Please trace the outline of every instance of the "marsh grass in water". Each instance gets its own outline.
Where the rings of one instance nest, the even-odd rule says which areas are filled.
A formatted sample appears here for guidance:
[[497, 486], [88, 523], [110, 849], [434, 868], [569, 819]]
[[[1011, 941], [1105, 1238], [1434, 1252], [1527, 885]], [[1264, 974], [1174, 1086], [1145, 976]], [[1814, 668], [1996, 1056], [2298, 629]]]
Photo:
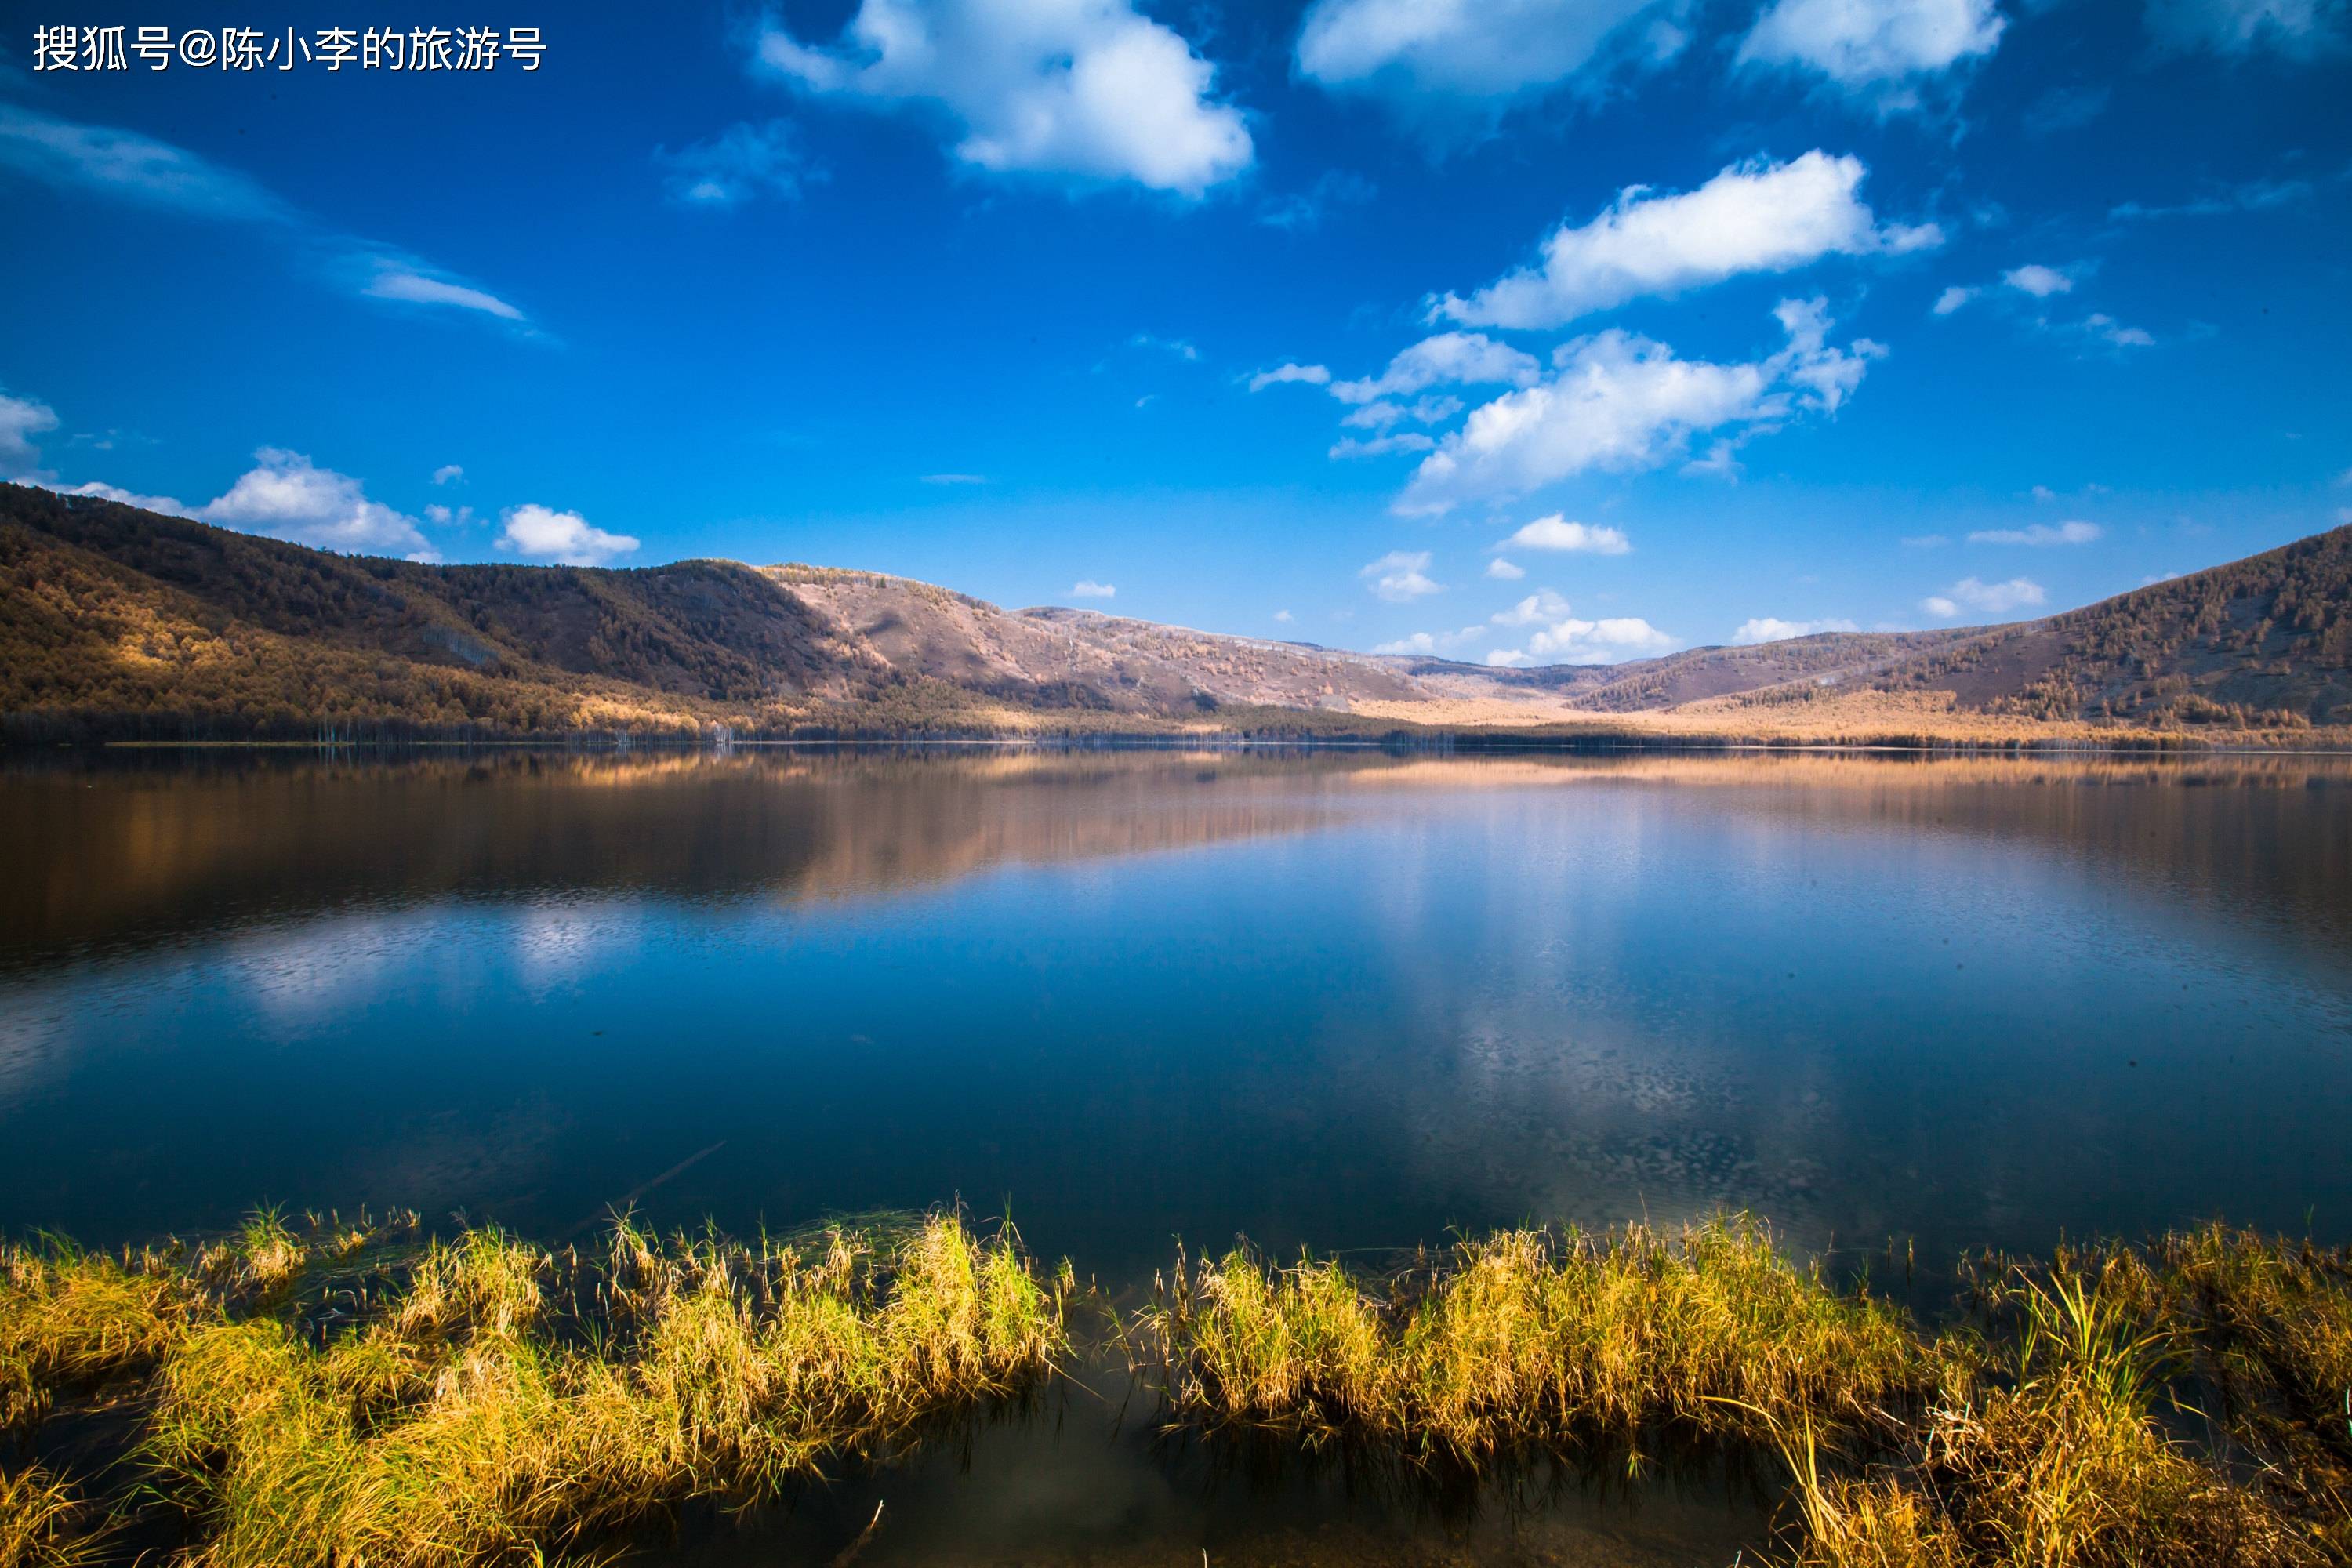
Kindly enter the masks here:
[[[1758, 1221], [1728, 1216], [1681, 1230], [1506, 1231], [1380, 1272], [1308, 1258], [1285, 1268], [1243, 1247], [1213, 1260], [1180, 1259], [1146, 1308], [1108, 1321], [1110, 1346], [1162, 1391], [1171, 1430], [1362, 1456], [1429, 1478], [1507, 1479], [1538, 1459], [1636, 1479], [1681, 1446], [1762, 1464], [1787, 1480], [1776, 1560], [1793, 1568], [2129, 1568], [2352, 1563], [2352, 1257], [2219, 1226], [2132, 1247], [2063, 1247], [2048, 1260], [1973, 1259], [1950, 1321], [1930, 1331], [1883, 1299], [1787, 1260]], [[840, 1225], [752, 1243], [613, 1226], [595, 1247], [549, 1250], [488, 1226], [428, 1238], [411, 1216], [360, 1226], [264, 1215], [227, 1239], [103, 1256], [48, 1237], [0, 1252], [0, 1409], [16, 1458], [0, 1463], [0, 1568], [53, 1568], [106, 1558], [122, 1527], [182, 1521], [178, 1561], [194, 1565], [499, 1563], [609, 1552], [628, 1526], [698, 1499], [753, 1502], [848, 1467], [890, 1461], [982, 1409], [1021, 1400], [1076, 1359], [1070, 1270], [1040, 1271], [1008, 1228], [985, 1237], [955, 1214]], [[64, 1407], [123, 1411], [140, 1434], [100, 1506], [28, 1458], [33, 1429]]]
[[1665, 1234], [1643, 1226], [1602, 1234], [1520, 1231], [1463, 1242], [1443, 1258], [1371, 1278], [1311, 1258], [1280, 1268], [1245, 1250], [1178, 1267], [1124, 1328], [1129, 1357], [1160, 1385], [1176, 1426], [1390, 1450], [1424, 1466], [1480, 1468], [1525, 1456], [1641, 1455], [1696, 1439], [1753, 1443], [1778, 1453], [1790, 1479], [1781, 1561], [1805, 1568], [2131, 1568], [2351, 1563], [2352, 1298], [2346, 1255], [2218, 1228], [2167, 1237], [2147, 1252], [2117, 1245], [2062, 1249], [2047, 1263], [1986, 1258], [1970, 1268], [1963, 1314], [1932, 1334], [1860, 1287], [1845, 1291], [1780, 1258], [1760, 1225], [1737, 1217]]
[[[889, 1242], [835, 1228], [814, 1247], [649, 1234], [622, 1221], [593, 1252], [545, 1250], [490, 1228], [399, 1245], [415, 1226], [291, 1228], [266, 1215], [231, 1242], [106, 1258], [49, 1241], [9, 1251], [0, 1298], [0, 1343], [19, 1430], [60, 1395], [123, 1390], [145, 1404], [147, 1492], [191, 1519], [189, 1562], [220, 1565], [535, 1562], [694, 1497], [753, 1501], [830, 1465], [885, 1460], [942, 1422], [1038, 1385], [1064, 1353], [1067, 1272], [1042, 1278], [1008, 1229], [982, 1237], [957, 1215], [930, 1215]], [[0, 1540], [65, 1541], [54, 1521], [73, 1501], [29, 1468], [0, 1498]], [[13, 1546], [4, 1563], [64, 1562], [63, 1545]]]

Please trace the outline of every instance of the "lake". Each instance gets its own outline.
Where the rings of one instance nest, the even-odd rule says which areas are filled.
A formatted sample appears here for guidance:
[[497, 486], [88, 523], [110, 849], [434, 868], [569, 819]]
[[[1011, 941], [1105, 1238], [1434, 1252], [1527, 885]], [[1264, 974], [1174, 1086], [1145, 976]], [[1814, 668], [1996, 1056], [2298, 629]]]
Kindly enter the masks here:
[[[551, 1239], [587, 1234], [611, 1208], [733, 1230], [961, 1201], [1118, 1295], [1191, 1246], [1390, 1249], [1520, 1221], [1675, 1221], [1734, 1207], [1767, 1216], [1787, 1247], [1930, 1299], [1963, 1250], [2148, 1232], [2210, 1215], [2342, 1242], [2352, 1225], [2352, 763], [2292, 755], [2169, 761], [1626, 753], [1391, 754], [1377, 751], [1078, 751], [946, 747], [653, 754], [136, 751], [16, 760], [0, 786], [0, 1223], [109, 1243], [230, 1226], [258, 1203], [460, 1214]], [[1249, 1486], [1149, 1442], [1138, 1411], [1109, 1437], [1082, 1397], [1054, 1424], [1005, 1426], [887, 1482], [896, 1521], [861, 1561], [1170, 1561], [1319, 1552], [1363, 1560], [1373, 1538], [1502, 1561], [1684, 1562], [1754, 1535], [1754, 1516], [1715, 1485], [1451, 1519], [1320, 1476]], [[838, 1545], [871, 1508], [861, 1484], [753, 1533], [692, 1530], [672, 1556], [747, 1563], [798, 1535]]]

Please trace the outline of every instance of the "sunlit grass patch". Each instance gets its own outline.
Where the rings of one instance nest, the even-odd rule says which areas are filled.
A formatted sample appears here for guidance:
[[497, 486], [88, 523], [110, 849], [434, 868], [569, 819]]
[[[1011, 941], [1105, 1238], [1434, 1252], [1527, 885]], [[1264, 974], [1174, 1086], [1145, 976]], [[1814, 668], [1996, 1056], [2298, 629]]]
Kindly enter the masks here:
[[0, 1568], [76, 1568], [95, 1560], [101, 1537], [82, 1527], [88, 1510], [66, 1483], [39, 1465], [29, 1465], [12, 1474], [0, 1470]]
[[1629, 1443], [1660, 1425], [1701, 1436], [1755, 1435], [1755, 1409], [1805, 1415], [1821, 1424], [1878, 1418], [1882, 1403], [1927, 1389], [1934, 1369], [1901, 1313], [1862, 1291], [1842, 1292], [1780, 1256], [1760, 1223], [1725, 1217], [1671, 1235], [1639, 1226], [1602, 1234], [1519, 1231], [1462, 1242], [1436, 1269], [1385, 1281], [1361, 1281], [1331, 1261], [1274, 1268], [1244, 1251], [1178, 1270], [1155, 1304], [1131, 1324], [1131, 1341], [1160, 1366], [1177, 1410], [1202, 1422], [1295, 1434], [1313, 1442], [1359, 1436], [1473, 1463], [1519, 1447], [1564, 1448], [1598, 1436]]
[[1064, 1353], [1066, 1275], [1041, 1279], [1010, 1232], [982, 1239], [957, 1216], [936, 1215], [884, 1249], [852, 1233], [832, 1232], [822, 1253], [680, 1237], [663, 1241], [623, 1223], [602, 1256], [555, 1255], [488, 1229], [426, 1246], [359, 1326], [320, 1342], [277, 1317], [214, 1321], [192, 1330], [162, 1367], [148, 1451], [166, 1493], [194, 1513], [205, 1533], [200, 1561], [227, 1568], [288, 1563], [439, 1564], [532, 1559], [693, 1496], [755, 1500], [834, 1462], [881, 1458], [931, 1423], [1035, 1385]]

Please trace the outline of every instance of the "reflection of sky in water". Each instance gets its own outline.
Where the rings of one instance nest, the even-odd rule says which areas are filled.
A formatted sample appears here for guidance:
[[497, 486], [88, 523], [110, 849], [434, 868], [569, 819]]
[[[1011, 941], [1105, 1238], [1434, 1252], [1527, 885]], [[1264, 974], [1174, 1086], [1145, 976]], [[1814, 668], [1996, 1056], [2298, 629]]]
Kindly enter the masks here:
[[[656, 1219], [786, 1223], [823, 1210], [1007, 1201], [1034, 1244], [1118, 1279], [1161, 1262], [1175, 1234], [1213, 1246], [1238, 1230], [1273, 1247], [1390, 1247], [1530, 1217], [1601, 1222], [1752, 1205], [1806, 1247], [1917, 1232], [1923, 1259], [1979, 1244], [2045, 1247], [2059, 1231], [2143, 1230], [2207, 1214], [2352, 1234], [2339, 1129], [2352, 1119], [2352, 966], [2339, 941], [2342, 790], [1927, 789], [1913, 773], [1895, 794], [1615, 776], [1562, 787], [1362, 789], [1381, 775], [1268, 768], [1223, 778], [1167, 766], [1065, 791], [963, 783], [925, 805], [928, 774], [838, 775], [818, 795], [646, 791], [639, 825], [601, 788], [593, 823], [497, 886], [352, 879], [265, 916], [19, 964], [0, 986], [0, 1183], [13, 1220], [110, 1237], [224, 1222], [252, 1201], [457, 1208], [555, 1235], [706, 1149], [643, 1201]], [[695, 886], [607, 880], [605, 849], [646, 836], [700, 846]], [[462, 835], [516, 804], [499, 780], [418, 812], [414, 831]], [[822, 896], [778, 900], [741, 882], [779, 842]], [[922, 855], [877, 823], [925, 823]]]

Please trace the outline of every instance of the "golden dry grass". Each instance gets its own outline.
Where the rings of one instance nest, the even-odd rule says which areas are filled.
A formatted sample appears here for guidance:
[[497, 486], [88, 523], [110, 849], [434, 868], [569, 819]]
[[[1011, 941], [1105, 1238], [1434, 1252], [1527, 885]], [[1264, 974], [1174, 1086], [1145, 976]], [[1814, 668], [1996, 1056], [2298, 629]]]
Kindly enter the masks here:
[[[194, 1532], [185, 1562], [225, 1568], [324, 1564], [415, 1565], [534, 1562], [690, 1497], [753, 1500], [835, 1463], [888, 1459], [940, 1422], [1036, 1386], [1064, 1356], [1067, 1272], [1042, 1279], [1009, 1231], [982, 1238], [955, 1215], [933, 1215], [892, 1238], [834, 1229], [806, 1247], [652, 1237], [621, 1223], [599, 1254], [553, 1253], [488, 1228], [387, 1254], [381, 1231], [314, 1226], [305, 1234], [262, 1215], [232, 1241], [114, 1259], [53, 1244], [9, 1250], [0, 1298], [0, 1353], [24, 1371], [26, 1422], [61, 1389], [133, 1375], [152, 1405], [142, 1453], [156, 1493], [189, 1517]], [[56, 1533], [55, 1511], [25, 1530]]]

